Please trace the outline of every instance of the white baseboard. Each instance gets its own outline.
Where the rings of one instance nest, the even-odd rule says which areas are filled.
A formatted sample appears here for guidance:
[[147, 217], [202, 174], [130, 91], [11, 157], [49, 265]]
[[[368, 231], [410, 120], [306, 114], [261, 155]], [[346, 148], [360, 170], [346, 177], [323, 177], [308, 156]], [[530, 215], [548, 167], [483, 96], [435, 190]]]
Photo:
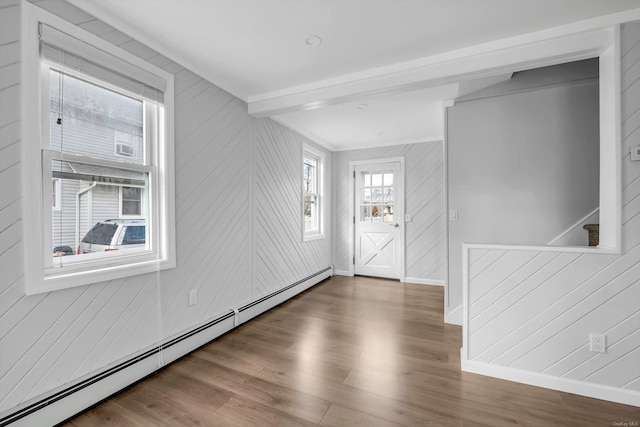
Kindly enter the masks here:
[[346, 270], [335, 270], [334, 273], [336, 275], [352, 277], [354, 276], [354, 273]]
[[558, 377], [507, 367], [493, 365], [482, 362], [462, 359], [461, 364], [462, 371], [489, 376], [502, 379], [560, 391], [604, 400], [633, 406], [640, 407], [640, 392], [592, 383]]
[[410, 277], [405, 277], [404, 281], [405, 283], [418, 284], [427, 285], [440, 286], [444, 286], [444, 280], [436, 279], [426, 279]]
[[[158, 370], [161, 368], [158, 345], [139, 355], [131, 357], [112, 367], [72, 385], [25, 403], [18, 408], [13, 408], [10, 413], [0, 414], [0, 426], [22, 427], [54, 425], [64, 421]], [[232, 311], [180, 335], [166, 340], [162, 345], [162, 359], [165, 365], [172, 362], [218, 337], [234, 328], [234, 316]], [[332, 275], [333, 267], [327, 269], [239, 308], [238, 324], [245, 322], [313, 286]]]
[[462, 326], [463, 320], [463, 314], [462, 305], [460, 305], [447, 313], [445, 309], [444, 319], [445, 323], [452, 324], [460, 326]]

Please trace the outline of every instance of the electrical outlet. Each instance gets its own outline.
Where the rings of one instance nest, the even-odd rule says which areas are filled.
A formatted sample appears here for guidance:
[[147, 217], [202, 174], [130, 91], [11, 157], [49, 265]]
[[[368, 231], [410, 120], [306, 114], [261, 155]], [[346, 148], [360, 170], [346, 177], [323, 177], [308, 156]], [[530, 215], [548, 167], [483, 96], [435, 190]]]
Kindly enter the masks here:
[[405, 216], [405, 222], [412, 222], [413, 220], [413, 215], [409, 214], [408, 214], [406, 215]]
[[197, 289], [193, 289], [195, 290], [191, 290], [189, 294], [189, 306], [191, 306], [197, 304], [198, 300], [198, 293]]
[[631, 148], [631, 160], [634, 161], [640, 161], [640, 145], [632, 147]]
[[590, 337], [590, 352], [606, 353], [606, 334], [601, 334], [591, 333], [589, 337]]

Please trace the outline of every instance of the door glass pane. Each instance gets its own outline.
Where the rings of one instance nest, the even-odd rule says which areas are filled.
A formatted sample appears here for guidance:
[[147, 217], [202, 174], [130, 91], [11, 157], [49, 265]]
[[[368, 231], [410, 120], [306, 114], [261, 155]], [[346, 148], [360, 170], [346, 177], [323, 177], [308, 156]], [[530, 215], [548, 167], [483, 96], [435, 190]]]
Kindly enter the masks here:
[[381, 204], [377, 204], [373, 205], [371, 210], [372, 216], [372, 222], [383, 222], [383, 205]]
[[371, 187], [371, 175], [367, 172], [363, 172], [362, 175], [363, 183], [363, 187]]
[[373, 188], [371, 189], [372, 195], [372, 200], [375, 202], [381, 202], [383, 199], [382, 188], [378, 188]]
[[380, 172], [375, 172], [377, 173], [372, 173], [372, 185], [373, 187], [377, 187], [382, 186], [382, 173]]
[[393, 212], [394, 212], [394, 208], [393, 204], [386, 204], [383, 211], [384, 215], [384, 222], [391, 223], [395, 222], [394, 221], [394, 217]]
[[394, 188], [392, 187], [385, 187], [384, 190], [384, 201], [387, 202], [393, 202], [394, 200]]
[[369, 204], [365, 204], [360, 206], [360, 222], [371, 222], [371, 208]]
[[393, 186], [393, 173], [385, 170], [383, 178], [384, 180], [384, 186]]
[[363, 197], [362, 201], [365, 202], [369, 202], [371, 199], [371, 188], [364, 188], [363, 191]]

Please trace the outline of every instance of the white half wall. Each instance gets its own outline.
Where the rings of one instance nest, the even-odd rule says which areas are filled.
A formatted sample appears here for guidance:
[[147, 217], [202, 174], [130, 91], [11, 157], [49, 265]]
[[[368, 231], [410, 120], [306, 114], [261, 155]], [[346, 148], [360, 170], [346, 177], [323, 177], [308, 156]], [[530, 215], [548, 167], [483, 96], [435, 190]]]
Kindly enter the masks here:
[[[622, 200], [622, 246], [620, 255], [594, 252], [569, 251], [565, 248], [514, 248], [491, 245], [469, 245], [462, 250], [465, 255], [464, 313], [462, 363], [464, 370], [624, 403], [640, 407], [640, 290], [640, 162], [630, 160], [630, 148], [640, 143], [640, 22], [624, 24], [621, 30], [622, 130], [621, 160]], [[602, 354], [589, 351], [589, 333], [606, 334], [606, 352]]]

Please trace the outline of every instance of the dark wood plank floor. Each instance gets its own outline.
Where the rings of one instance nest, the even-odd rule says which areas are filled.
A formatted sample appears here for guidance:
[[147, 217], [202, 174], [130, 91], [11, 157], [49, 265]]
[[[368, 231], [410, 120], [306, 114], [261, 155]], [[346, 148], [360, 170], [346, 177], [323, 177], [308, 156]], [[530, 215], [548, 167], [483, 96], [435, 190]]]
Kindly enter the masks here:
[[636, 408], [462, 372], [460, 366], [461, 328], [443, 323], [443, 288], [361, 277], [351, 278], [336, 276], [238, 328], [65, 424], [69, 426], [350, 426], [614, 426], [616, 422], [640, 422], [640, 409]]

